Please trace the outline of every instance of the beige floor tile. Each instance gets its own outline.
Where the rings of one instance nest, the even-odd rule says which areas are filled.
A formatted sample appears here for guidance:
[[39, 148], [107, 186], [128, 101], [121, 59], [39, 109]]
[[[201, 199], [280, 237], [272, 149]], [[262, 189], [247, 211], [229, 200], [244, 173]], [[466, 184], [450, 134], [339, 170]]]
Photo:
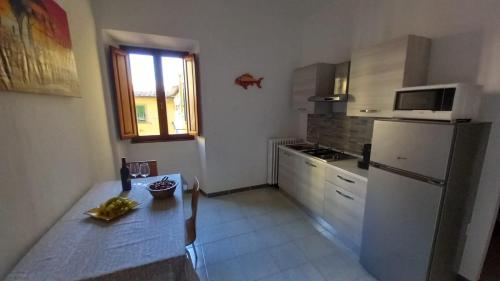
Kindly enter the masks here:
[[281, 273], [283, 277], [286, 281], [325, 281], [325, 280], [322, 276], [319, 271], [314, 268], [311, 264], [307, 263], [300, 266], [284, 271]]
[[208, 277], [210, 281], [248, 281], [245, 275], [242, 267], [239, 262], [235, 259], [230, 260], [214, 264], [207, 265], [207, 269]]
[[292, 240], [292, 238], [288, 235], [286, 231], [281, 228], [281, 226], [274, 226], [272, 227], [266, 228], [259, 230], [255, 232], [259, 240], [267, 247], [272, 247], [287, 243], [288, 242]]
[[273, 258], [267, 250], [261, 250], [261, 251], [249, 253], [238, 257], [236, 259], [240, 264], [243, 272], [247, 280], [254, 281], [265, 277], [271, 275], [278, 273], [280, 270], [276, 264]]
[[303, 238], [296, 240], [298, 246], [301, 248], [305, 255], [309, 260], [313, 260], [321, 257], [329, 255], [334, 253], [337, 248], [333, 244], [333, 243], [325, 238], [325, 237], [318, 233], [313, 235], [307, 236]]
[[253, 228], [248, 219], [244, 218], [241, 219], [223, 223], [201, 227], [197, 228], [197, 238], [203, 243], [207, 243], [212, 242], [253, 231]]
[[286, 270], [300, 265], [306, 263], [307, 260], [302, 250], [292, 241], [288, 243], [269, 249], [269, 251], [275, 262], [278, 267], [282, 270]]
[[275, 189], [259, 189], [212, 198], [201, 197], [199, 212], [198, 238], [196, 242], [199, 260], [201, 253], [202, 258], [195, 264], [201, 281], [249, 281], [253, 280], [268, 281], [320, 281], [331, 280], [354, 281], [376, 281], [358, 264], [354, 253], [342, 245], [323, 227], [311, 218]]
[[322, 275], [326, 280], [331, 281], [355, 281], [362, 277], [364, 277], [368, 275], [362, 267], [357, 262], [352, 260], [346, 255], [342, 253], [336, 253], [327, 256], [321, 257], [315, 260], [311, 261], [311, 263]]

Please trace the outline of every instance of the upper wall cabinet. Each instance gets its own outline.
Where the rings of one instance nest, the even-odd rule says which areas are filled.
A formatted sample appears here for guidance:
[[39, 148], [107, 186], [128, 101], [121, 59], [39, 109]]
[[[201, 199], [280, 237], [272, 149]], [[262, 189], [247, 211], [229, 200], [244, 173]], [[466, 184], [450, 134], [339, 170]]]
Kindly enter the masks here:
[[307, 99], [312, 96], [329, 96], [333, 94], [334, 84], [335, 64], [318, 63], [312, 65], [306, 66], [295, 70], [293, 75], [292, 94], [292, 101], [294, 109], [307, 113], [327, 113], [332, 111], [332, 103], [328, 102], [311, 102]]
[[351, 61], [349, 93], [347, 108], [347, 115], [352, 116], [375, 117], [392, 117], [395, 89], [412, 86], [422, 85], [426, 83], [427, 73], [431, 42], [430, 39], [412, 35], [409, 35], [356, 51], [352, 54]]

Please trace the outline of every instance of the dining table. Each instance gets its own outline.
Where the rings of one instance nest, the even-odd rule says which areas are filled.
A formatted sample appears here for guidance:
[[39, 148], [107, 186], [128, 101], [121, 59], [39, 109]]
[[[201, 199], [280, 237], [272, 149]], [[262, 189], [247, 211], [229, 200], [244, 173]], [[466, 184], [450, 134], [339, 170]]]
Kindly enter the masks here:
[[[185, 244], [186, 234], [183, 202], [183, 181], [180, 173], [131, 180], [133, 185], [130, 191], [123, 192], [120, 180], [97, 183], [70, 208], [34, 245], [7, 276], [5, 280], [67, 281], [74, 280], [190, 280], [198, 280], [190, 260], [186, 255]], [[127, 197], [140, 203], [136, 208], [123, 216], [110, 221], [102, 221], [87, 215], [86, 211], [96, 207], [115, 195]], [[173, 197], [163, 199], [154, 199], [147, 189], [148, 185], [165, 177], [178, 183]]]

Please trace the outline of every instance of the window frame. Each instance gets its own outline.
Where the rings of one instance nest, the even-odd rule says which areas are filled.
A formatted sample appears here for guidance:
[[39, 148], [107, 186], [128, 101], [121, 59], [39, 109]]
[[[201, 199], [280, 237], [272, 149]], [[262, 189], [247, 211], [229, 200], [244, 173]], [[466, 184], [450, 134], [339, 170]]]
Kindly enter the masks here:
[[[161, 59], [166, 56], [171, 57], [183, 58], [189, 55], [189, 52], [181, 51], [176, 51], [164, 49], [160, 49], [122, 45], [118, 46], [128, 54], [126, 55], [134, 54], [149, 55], [153, 56], [156, 86], [156, 93], [160, 135], [140, 136], [136, 136], [131, 139], [131, 143], [162, 142], [192, 140], [196, 137], [188, 133], [184, 134], [168, 134], [168, 124], [165, 92], [163, 80], [163, 73]], [[195, 87], [199, 88], [198, 83]], [[195, 81], [198, 82], [198, 77]]]

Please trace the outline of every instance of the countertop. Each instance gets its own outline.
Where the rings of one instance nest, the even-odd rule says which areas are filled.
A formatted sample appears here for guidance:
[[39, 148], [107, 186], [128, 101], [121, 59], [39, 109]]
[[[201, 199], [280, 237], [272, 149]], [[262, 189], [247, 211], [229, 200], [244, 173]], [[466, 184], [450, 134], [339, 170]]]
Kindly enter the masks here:
[[327, 164], [346, 171], [363, 178], [366, 179], [368, 178], [368, 170], [358, 168], [357, 163], [359, 159], [347, 159], [349, 160], [344, 160], [331, 162], [327, 162]]
[[358, 168], [357, 165], [359, 158], [336, 161], [328, 161], [309, 155], [298, 150], [293, 149], [283, 145], [279, 147], [294, 153], [301, 156], [323, 162], [328, 165], [332, 166], [336, 168], [341, 169], [361, 178], [367, 180], [368, 176], [368, 170]]

